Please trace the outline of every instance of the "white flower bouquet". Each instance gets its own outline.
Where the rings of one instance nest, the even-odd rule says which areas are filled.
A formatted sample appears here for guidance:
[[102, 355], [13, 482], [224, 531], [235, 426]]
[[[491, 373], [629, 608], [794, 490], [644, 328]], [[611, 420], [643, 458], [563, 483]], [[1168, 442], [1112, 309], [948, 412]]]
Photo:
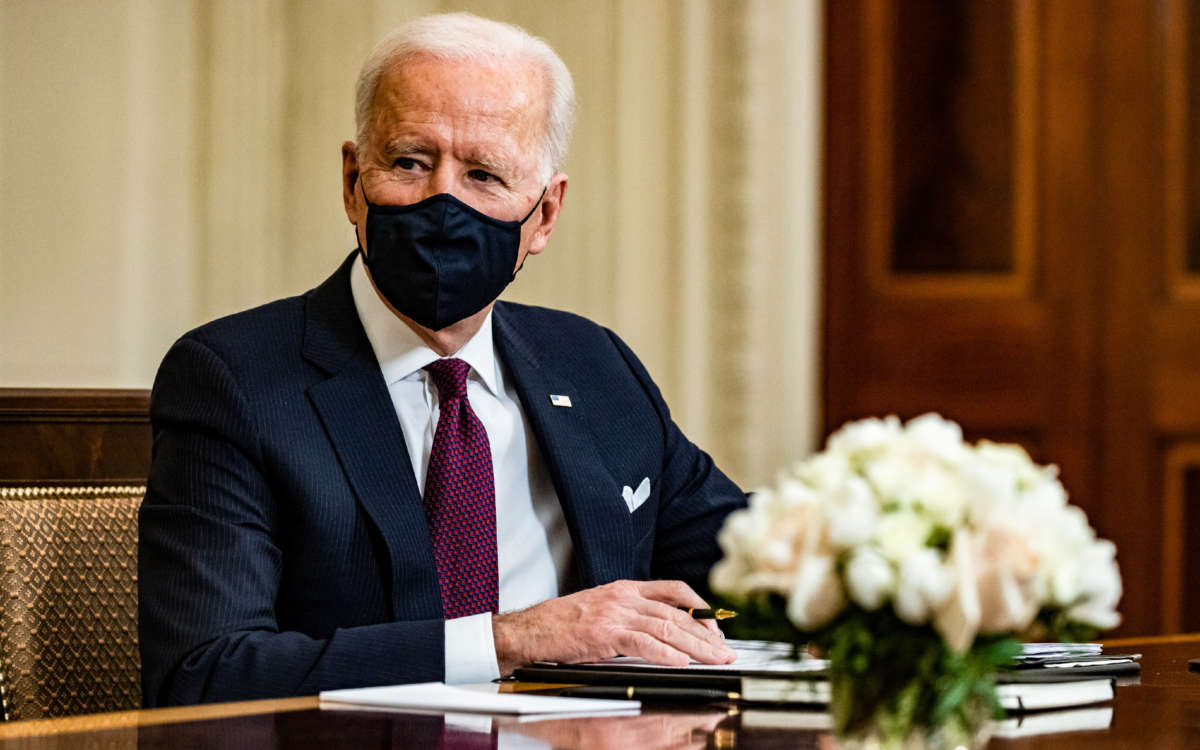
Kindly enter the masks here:
[[725, 557], [711, 572], [711, 588], [742, 608], [741, 633], [815, 644], [829, 658], [835, 727], [844, 734], [875, 725], [894, 737], [919, 726], [955, 722], [965, 734], [978, 729], [981, 714], [995, 712], [993, 671], [1019, 653], [1017, 638], [1087, 639], [1120, 623], [1116, 607], [1122, 591], [1113, 543], [1098, 538], [1080, 508], [1070, 505], [1054, 466], [1037, 466], [1019, 446], [964, 442], [959, 425], [930, 413], [902, 425], [896, 417], [849, 423], [829, 438], [825, 450], [780, 473], [776, 486], [756, 491], [747, 509], [730, 515], [718, 538]]

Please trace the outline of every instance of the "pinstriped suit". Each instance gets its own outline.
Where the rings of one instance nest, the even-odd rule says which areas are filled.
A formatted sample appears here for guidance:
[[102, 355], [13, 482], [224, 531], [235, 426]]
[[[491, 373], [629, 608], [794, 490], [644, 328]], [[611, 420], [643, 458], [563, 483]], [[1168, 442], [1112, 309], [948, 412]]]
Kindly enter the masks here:
[[[328, 280], [311, 292], [218, 320], [184, 335], [170, 350], [161, 365], [151, 398], [155, 453], [139, 524], [140, 631], [145, 703], [157, 705], [309, 694], [325, 689], [443, 679], [444, 631], [438, 582], [422, 504], [386, 384], [354, 308], [348, 278], [352, 254]], [[674, 425], [658, 390], [631, 351], [611, 332], [572, 314], [500, 302], [492, 315], [498, 356], [514, 382], [560, 499], [574, 546], [574, 576], [583, 589], [622, 578], [679, 578], [702, 590], [707, 572], [719, 555], [714, 536], [728, 512], [745, 504], [744, 495]], [[622, 486], [634, 486], [649, 476], [651, 497], [632, 514], [622, 499]], [[551, 405], [550, 394], [570, 395], [572, 408]]]

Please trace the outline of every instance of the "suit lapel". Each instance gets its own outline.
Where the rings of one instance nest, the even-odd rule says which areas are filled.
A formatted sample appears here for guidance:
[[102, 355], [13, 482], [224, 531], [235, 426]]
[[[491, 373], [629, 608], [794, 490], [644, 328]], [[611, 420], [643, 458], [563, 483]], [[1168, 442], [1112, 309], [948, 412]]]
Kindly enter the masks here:
[[387, 387], [354, 307], [348, 278], [352, 254], [335, 275], [308, 295], [303, 356], [330, 374], [329, 378], [310, 387], [307, 393], [325, 428], [361, 506], [378, 529], [389, 556], [393, 608], [396, 619], [440, 618], [442, 614], [440, 592], [423, 506], [400, 427]]
[[[628, 510], [620, 497], [621, 484], [614, 478], [596, 448], [596, 443], [586, 419], [587, 406], [580, 393], [563, 374], [556, 372], [536, 356], [535, 350], [510, 321], [503, 303], [497, 303], [493, 315], [493, 328], [498, 354], [512, 377], [525, 414], [536, 437], [560, 501], [572, 538], [579, 584], [585, 588], [632, 576], [632, 528]], [[550, 394], [570, 395], [574, 402], [570, 408], [552, 405]]]

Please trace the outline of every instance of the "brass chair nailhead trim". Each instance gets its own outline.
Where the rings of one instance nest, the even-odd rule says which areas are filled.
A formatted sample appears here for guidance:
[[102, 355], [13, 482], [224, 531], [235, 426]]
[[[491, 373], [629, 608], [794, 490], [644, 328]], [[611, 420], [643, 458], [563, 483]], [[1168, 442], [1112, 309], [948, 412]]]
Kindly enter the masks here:
[[147, 488], [143, 485], [113, 485], [108, 486], [47, 487], [43, 486], [8, 486], [0, 487], [0, 500], [41, 499], [46, 498], [69, 499], [87, 499], [99, 497], [122, 497], [143, 496]]

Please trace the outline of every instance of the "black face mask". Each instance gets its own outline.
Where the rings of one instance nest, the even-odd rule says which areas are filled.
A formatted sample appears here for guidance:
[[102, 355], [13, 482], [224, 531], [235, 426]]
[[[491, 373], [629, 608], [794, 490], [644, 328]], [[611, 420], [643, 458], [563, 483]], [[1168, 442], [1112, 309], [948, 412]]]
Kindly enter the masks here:
[[478, 312], [492, 302], [515, 277], [522, 225], [533, 215], [545, 193], [545, 188], [530, 212], [521, 221], [502, 221], [481, 213], [449, 194], [438, 194], [413, 204], [398, 206], [376, 206], [363, 196], [367, 206], [366, 241], [370, 251], [362, 253], [374, 284], [387, 301], [398, 311], [426, 328], [440, 330]]

